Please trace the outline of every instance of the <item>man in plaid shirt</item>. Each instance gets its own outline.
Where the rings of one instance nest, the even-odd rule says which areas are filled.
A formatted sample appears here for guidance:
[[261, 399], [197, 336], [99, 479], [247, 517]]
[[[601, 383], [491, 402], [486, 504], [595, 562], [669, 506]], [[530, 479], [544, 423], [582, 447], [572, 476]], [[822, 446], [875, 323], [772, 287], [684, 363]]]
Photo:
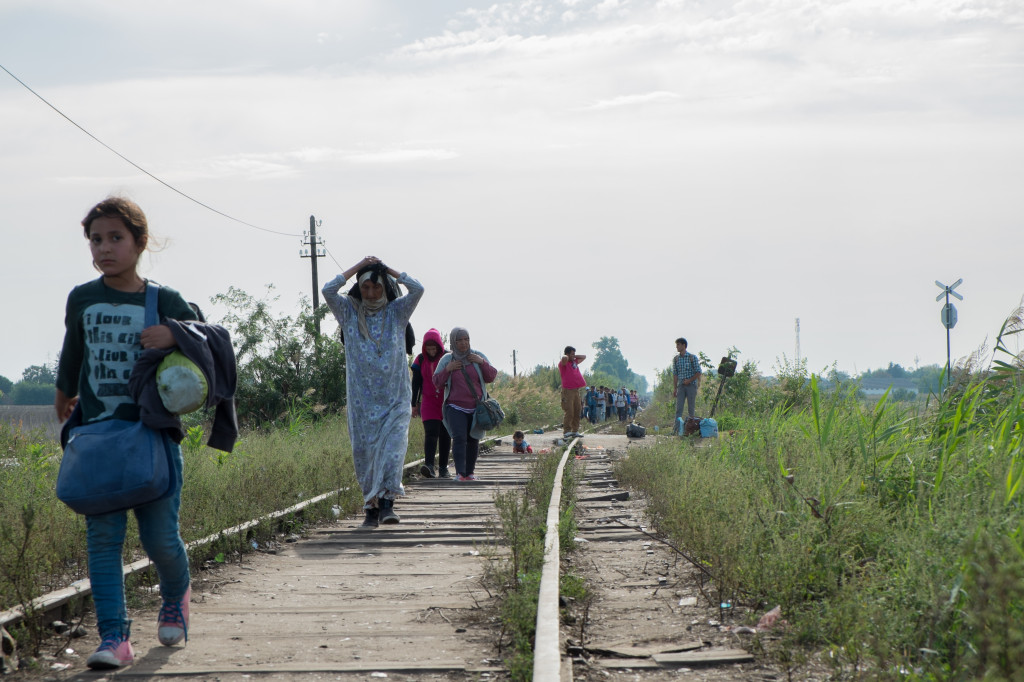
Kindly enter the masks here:
[[680, 419], [682, 415], [684, 402], [688, 405], [688, 417], [694, 417], [697, 391], [702, 374], [697, 356], [687, 352], [687, 340], [681, 337], [676, 340], [676, 346], [678, 353], [673, 359], [672, 367], [674, 380], [673, 396], [676, 400], [676, 418]]

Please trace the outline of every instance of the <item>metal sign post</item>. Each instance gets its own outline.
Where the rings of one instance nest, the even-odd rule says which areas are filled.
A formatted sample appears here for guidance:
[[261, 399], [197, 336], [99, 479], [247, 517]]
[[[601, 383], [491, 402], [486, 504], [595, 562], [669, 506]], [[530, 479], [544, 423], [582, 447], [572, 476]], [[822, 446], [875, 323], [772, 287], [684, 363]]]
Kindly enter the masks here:
[[944, 291], [936, 297], [936, 301], [940, 301], [945, 296], [945, 304], [940, 312], [940, 319], [947, 332], [947, 365], [946, 367], [947, 389], [951, 382], [951, 362], [950, 331], [956, 324], [958, 319], [956, 307], [950, 302], [950, 295], [962, 301], [964, 296], [953, 290], [963, 282], [962, 277], [954, 283], [947, 286], [935, 279], [935, 284]]

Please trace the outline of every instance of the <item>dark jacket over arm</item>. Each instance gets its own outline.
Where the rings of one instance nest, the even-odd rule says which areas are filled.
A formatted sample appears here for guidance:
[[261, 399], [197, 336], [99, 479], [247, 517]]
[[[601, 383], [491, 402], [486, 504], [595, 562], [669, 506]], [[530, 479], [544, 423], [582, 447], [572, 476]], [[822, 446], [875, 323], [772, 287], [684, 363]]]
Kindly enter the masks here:
[[[230, 453], [239, 433], [234, 398], [237, 382], [237, 372], [234, 352], [228, 331], [219, 325], [165, 319], [161, 322], [170, 328], [179, 350], [199, 367], [207, 380], [208, 392], [205, 407], [216, 407], [208, 446]], [[145, 351], [135, 365], [129, 380], [129, 392], [141, 410], [141, 420], [153, 429], [168, 429], [170, 436], [180, 443], [184, 436], [180, 419], [165, 409], [157, 391], [156, 374], [160, 361], [175, 349], [150, 349]]]

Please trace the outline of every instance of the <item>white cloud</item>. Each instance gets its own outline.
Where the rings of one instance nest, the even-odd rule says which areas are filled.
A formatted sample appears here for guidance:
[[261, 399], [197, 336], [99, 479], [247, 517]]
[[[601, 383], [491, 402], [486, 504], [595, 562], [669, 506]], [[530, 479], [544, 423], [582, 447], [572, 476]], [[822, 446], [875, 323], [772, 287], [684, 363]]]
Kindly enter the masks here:
[[600, 101], [588, 107], [584, 107], [583, 110], [601, 110], [650, 104], [676, 101], [680, 99], [679, 95], [675, 93], [664, 91], [657, 91], [649, 93], [636, 95], [625, 95], [606, 100]]
[[376, 164], [401, 164], [425, 161], [445, 161], [453, 159], [459, 156], [456, 152], [444, 149], [397, 149], [393, 150], [384, 150], [373, 152], [346, 154], [345, 159], [353, 163]]

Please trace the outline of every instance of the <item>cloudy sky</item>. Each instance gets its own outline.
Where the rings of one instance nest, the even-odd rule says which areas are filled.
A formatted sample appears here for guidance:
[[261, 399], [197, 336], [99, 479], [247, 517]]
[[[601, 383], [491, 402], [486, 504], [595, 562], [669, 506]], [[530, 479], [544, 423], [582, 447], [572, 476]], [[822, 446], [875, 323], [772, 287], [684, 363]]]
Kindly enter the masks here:
[[125, 3], [112, 0], [4, 0], [0, 5], [0, 63], [11, 75], [0, 71], [0, 224], [4, 240], [0, 265], [0, 374], [17, 380], [25, 366], [53, 361], [62, 342], [64, 301], [72, 286], [95, 277], [79, 222], [90, 206], [113, 192], [140, 203], [167, 248], [145, 260], [143, 274], [175, 288], [219, 317], [209, 298], [234, 286], [257, 296], [274, 283], [280, 311], [292, 310], [311, 291], [310, 260], [298, 257], [302, 234], [314, 214], [329, 255], [319, 261], [321, 282], [370, 253], [420, 279], [427, 291], [412, 321], [417, 331], [466, 326], [476, 346], [509, 373], [515, 350], [520, 368], [555, 362], [566, 343], [585, 351], [601, 336], [616, 336], [632, 369], [650, 377], [669, 364], [677, 335], [715, 359], [734, 346], [765, 373], [796, 352], [795, 318], [801, 319], [800, 350], [813, 372], [831, 365], [852, 373], [889, 364], [945, 364], [946, 340], [934, 281], [964, 280], [952, 342], [954, 358], [992, 342], [1004, 317], [1021, 302], [1024, 188], [1024, 4], [999, 0], [705, 0], [430, 0], [240, 0]]

